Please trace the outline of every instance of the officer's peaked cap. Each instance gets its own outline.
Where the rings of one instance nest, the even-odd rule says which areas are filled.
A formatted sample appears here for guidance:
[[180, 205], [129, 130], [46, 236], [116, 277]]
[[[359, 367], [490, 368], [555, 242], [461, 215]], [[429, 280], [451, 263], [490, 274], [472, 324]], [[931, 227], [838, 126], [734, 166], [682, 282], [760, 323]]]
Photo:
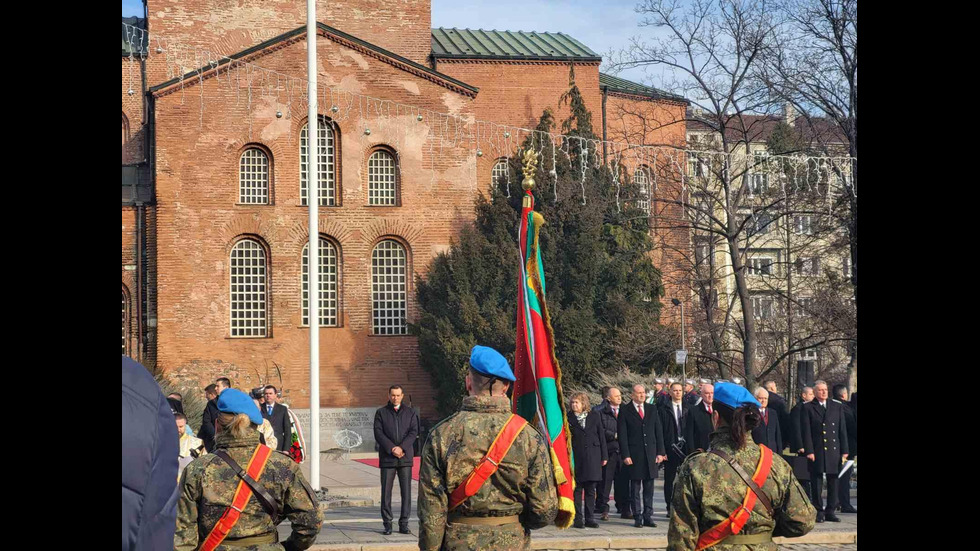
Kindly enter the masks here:
[[218, 410], [225, 413], [241, 414], [243, 413], [248, 415], [251, 422], [261, 426], [262, 422], [262, 417], [258, 408], [251, 397], [238, 389], [228, 388], [223, 391], [218, 398], [217, 403]]
[[517, 380], [505, 357], [492, 348], [479, 345], [475, 345], [472, 350], [469, 362], [473, 369], [479, 373], [490, 377], [494, 377], [512, 382]]
[[729, 382], [720, 382], [715, 385], [714, 400], [735, 409], [747, 404], [753, 405], [757, 407], [761, 407], [761, 405], [755, 397], [745, 388], [737, 384]]

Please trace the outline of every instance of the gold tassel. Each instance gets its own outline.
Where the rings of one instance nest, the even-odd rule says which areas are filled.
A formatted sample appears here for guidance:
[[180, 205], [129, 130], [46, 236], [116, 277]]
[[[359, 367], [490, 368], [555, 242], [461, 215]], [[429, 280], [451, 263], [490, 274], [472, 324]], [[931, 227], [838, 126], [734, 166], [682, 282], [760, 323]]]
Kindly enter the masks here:
[[557, 455], [553, 447], [550, 448], [552, 462], [555, 474], [556, 481], [557, 485], [565, 484], [567, 480], [559, 462]]

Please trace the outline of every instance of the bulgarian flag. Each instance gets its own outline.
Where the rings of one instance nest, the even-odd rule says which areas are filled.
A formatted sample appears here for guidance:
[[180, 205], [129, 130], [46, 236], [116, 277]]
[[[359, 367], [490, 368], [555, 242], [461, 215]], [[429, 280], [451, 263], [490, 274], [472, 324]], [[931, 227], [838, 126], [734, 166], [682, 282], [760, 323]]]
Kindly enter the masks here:
[[544, 224], [543, 216], [533, 210], [534, 198], [532, 192], [527, 189], [521, 216], [519, 243], [521, 262], [518, 289], [518, 304], [515, 361], [515, 381], [513, 395], [513, 411], [532, 424], [536, 424], [548, 443], [556, 478], [560, 509], [554, 523], [560, 528], [568, 528], [574, 522], [575, 510], [573, 498], [574, 482], [571, 444], [561, 385], [561, 377], [558, 360], [555, 356], [553, 332], [545, 301], [545, 278], [538, 240], [540, 226]]

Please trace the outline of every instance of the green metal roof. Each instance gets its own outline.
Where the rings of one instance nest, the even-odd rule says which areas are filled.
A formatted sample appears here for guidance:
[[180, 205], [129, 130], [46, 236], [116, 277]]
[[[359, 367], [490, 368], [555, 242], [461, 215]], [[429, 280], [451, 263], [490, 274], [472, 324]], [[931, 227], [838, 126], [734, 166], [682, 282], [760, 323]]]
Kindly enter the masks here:
[[656, 99], [667, 99], [682, 102], [686, 104], [690, 104], [689, 100], [681, 96], [620, 78], [600, 72], [599, 79], [600, 89], [605, 88], [610, 91], [649, 97]]
[[142, 29], [146, 29], [145, 19], [134, 17], [122, 17], [121, 33], [122, 37], [122, 56], [127, 57], [131, 54], [146, 53], [147, 41], [147, 34], [144, 32], [141, 33], [127, 26], [128, 25]]
[[470, 59], [536, 60], [591, 61], [601, 61], [601, 57], [582, 43], [563, 33], [485, 30], [434, 28], [432, 32], [432, 54], [435, 59], [459, 58]]

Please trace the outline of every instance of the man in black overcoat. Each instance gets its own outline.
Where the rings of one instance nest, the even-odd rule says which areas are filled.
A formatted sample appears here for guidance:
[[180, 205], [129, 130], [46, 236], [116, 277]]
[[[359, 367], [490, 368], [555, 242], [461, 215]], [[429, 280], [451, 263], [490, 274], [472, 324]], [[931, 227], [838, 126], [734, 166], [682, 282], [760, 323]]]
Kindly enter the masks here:
[[215, 423], [220, 413], [217, 408], [216, 401], [218, 394], [216, 384], [209, 384], [204, 390], [207, 402], [202, 415], [202, 424], [198, 432], [198, 437], [202, 439], [204, 443], [206, 451], [212, 452], [215, 445], [214, 441], [215, 435]]
[[[804, 415], [804, 405], [812, 400], [814, 395], [812, 387], [804, 387], [801, 392], [800, 396], [800, 400], [792, 409], [790, 413], [790, 421], [789, 428], [786, 432], [789, 440], [790, 452], [800, 457], [805, 457], [804, 442], [804, 429], [809, 432], [809, 425], [803, 422], [806, 418]], [[815, 503], [812, 494], [812, 487], [809, 478], [809, 473], [807, 472], [805, 479], [797, 477], [811, 499], [811, 503]], [[806, 472], [809, 471], [809, 461], [807, 460]]]
[[277, 451], [288, 452], [292, 444], [292, 427], [287, 407], [278, 403], [278, 391], [276, 387], [272, 385], [267, 385], [263, 390], [265, 403], [260, 406], [261, 413], [263, 418], [268, 419], [272, 428], [277, 441]]
[[666, 452], [660, 419], [656, 405], [645, 403], [646, 393], [643, 385], [633, 386], [632, 401], [623, 407], [619, 415], [618, 434], [620, 449], [624, 464], [628, 465], [633, 503], [634, 525], [638, 527], [645, 526], [656, 527], [653, 517], [653, 483], [658, 474], [659, 463], [666, 459]]
[[400, 486], [401, 506], [399, 522], [399, 532], [405, 534], [410, 533], [408, 522], [411, 512], [411, 486], [414, 451], [414, 443], [419, 433], [419, 423], [417, 414], [411, 407], [401, 404], [405, 394], [399, 385], [392, 385], [389, 389], [389, 402], [383, 407], [377, 410], [374, 421], [374, 434], [378, 447], [382, 486], [381, 501], [381, 510], [385, 536], [391, 534], [393, 515], [391, 509], [392, 492], [394, 479], [397, 474]]
[[603, 431], [605, 436], [608, 458], [608, 462], [603, 468], [603, 477], [601, 485], [597, 488], [597, 497], [595, 511], [600, 514], [600, 520], [608, 520], [609, 510], [608, 498], [611, 490], [614, 490], [614, 497], [617, 510], [623, 518], [633, 518], [630, 512], [631, 502], [629, 491], [629, 480], [621, 461], [620, 446], [618, 438], [618, 418], [621, 410], [622, 394], [618, 388], [610, 387], [604, 387], [604, 400], [596, 410], [601, 416]]
[[[846, 386], [842, 384], [834, 385], [833, 392], [836, 400], [842, 404], [847, 432], [848, 447], [850, 454], [848, 459], [856, 459], [857, 455], [856, 420], [856, 416], [850, 402], [848, 402], [848, 391]], [[850, 498], [850, 481], [854, 473], [853, 466], [848, 472], [839, 478], [839, 499], [841, 512], [846, 513], [855, 513], [857, 512], [851, 503]]]
[[[838, 483], [837, 478], [842, 462], [847, 459], [849, 451], [842, 404], [829, 399], [829, 390], [825, 381], [817, 381], [814, 386], [815, 399], [804, 406], [804, 451], [810, 462], [812, 496], [817, 512], [817, 522], [840, 522], [834, 513], [838, 501]], [[821, 495], [823, 479], [826, 474], [827, 480], [827, 505], [823, 508]]]
[[780, 453], [783, 446], [783, 442], [781, 432], [781, 428], [777, 414], [770, 406], [769, 399], [769, 392], [765, 389], [759, 386], [754, 393], [754, 397], [760, 402], [760, 415], [763, 419], [751, 432], [754, 442], [769, 447], [776, 454]]
[[668, 512], [669, 512], [672, 498], [673, 483], [676, 477], [677, 470], [686, 456], [683, 449], [683, 437], [687, 414], [690, 408], [683, 400], [683, 385], [679, 382], [673, 382], [670, 387], [671, 400], [660, 403], [659, 410], [664, 433], [664, 440], [667, 451], [667, 459], [665, 465], [664, 495]]
[[689, 455], [699, 450], [707, 450], [710, 443], [710, 435], [714, 429], [712, 421], [714, 385], [704, 383], [701, 387], [701, 402], [690, 407], [684, 427], [685, 453]]
[[[785, 447], [789, 442], [789, 436], [791, 431], [790, 426], [791, 421], [788, 407], [786, 399], [777, 393], [777, 386], [775, 381], [769, 380], [764, 384], [764, 388], [768, 391], [768, 407], [774, 411], [777, 415], [782, 436], [781, 442]], [[784, 450], [772, 450], [777, 453], [781, 453]]]

